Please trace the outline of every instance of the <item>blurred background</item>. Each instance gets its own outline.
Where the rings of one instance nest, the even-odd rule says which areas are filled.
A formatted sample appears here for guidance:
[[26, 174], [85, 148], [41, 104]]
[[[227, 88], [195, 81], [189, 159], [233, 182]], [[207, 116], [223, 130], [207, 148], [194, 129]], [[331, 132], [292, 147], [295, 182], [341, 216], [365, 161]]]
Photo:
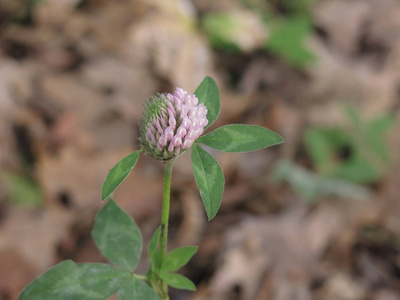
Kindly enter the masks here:
[[[173, 91], [176, 86], [192, 92], [206, 75], [213, 77], [219, 85], [221, 96], [221, 115], [210, 130], [229, 123], [257, 124], [278, 132], [286, 139], [283, 145], [247, 154], [230, 154], [212, 151], [224, 170], [226, 186], [221, 209], [216, 218], [208, 223], [192, 174], [189, 154], [182, 155], [175, 164], [173, 177], [170, 249], [184, 245], [199, 245], [199, 252], [183, 272], [197, 284], [199, 290], [194, 293], [172, 290], [171, 299], [210, 300], [319, 300], [400, 300], [400, 135], [400, 2], [395, 0], [90, 0], [0, 0], [0, 300], [16, 299], [24, 286], [51, 266], [65, 259], [81, 262], [105, 262], [94, 245], [90, 233], [95, 215], [100, 208], [101, 186], [109, 169], [121, 158], [138, 148], [138, 127], [144, 102], [152, 93]], [[135, 218], [143, 232], [145, 245], [160, 222], [163, 165], [142, 155], [134, 171], [115, 193], [116, 201]], [[148, 261], [144, 253], [139, 272], [147, 272]]]

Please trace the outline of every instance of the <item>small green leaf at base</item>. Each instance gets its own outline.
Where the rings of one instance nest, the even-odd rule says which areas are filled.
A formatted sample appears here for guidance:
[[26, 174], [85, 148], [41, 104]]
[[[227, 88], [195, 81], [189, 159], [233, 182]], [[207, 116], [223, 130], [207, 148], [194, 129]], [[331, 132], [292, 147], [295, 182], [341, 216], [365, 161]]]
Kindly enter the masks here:
[[116, 164], [110, 171], [107, 176], [102, 188], [102, 202], [114, 192], [114, 191], [123, 181], [130, 173], [134, 167], [139, 157], [140, 151], [137, 151], [132, 153], [125, 157]]
[[199, 100], [200, 103], [204, 103], [208, 111], [207, 115], [208, 123], [204, 129], [207, 129], [216, 119], [219, 113], [220, 109], [220, 98], [218, 88], [214, 80], [207, 76], [203, 80], [198, 87], [194, 93]]
[[196, 291], [196, 287], [193, 282], [184, 276], [179, 274], [173, 273], [160, 272], [160, 278], [163, 280], [170, 286], [177, 289], [181, 289], [185, 290]]
[[218, 150], [226, 152], [246, 152], [255, 151], [259, 149], [283, 143], [283, 138], [275, 132], [259, 126], [251, 125], [234, 124], [221, 127], [206, 135], [198, 139], [197, 142]]
[[191, 158], [195, 179], [200, 192], [201, 197], [207, 213], [208, 219], [211, 220], [217, 213], [221, 203], [224, 186], [224, 176], [221, 168], [217, 161], [206, 151], [196, 144], [193, 145]]
[[126, 283], [121, 289], [118, 294], [118, 300], [160, 300], [159, 296], [158, 296], [152, 288], [144, 282], [134, 277]]
[[188, 247], [183, 247], [172, 250], [166, 257], [161, 267], [160, 271], [163, 272], [171, 272], [176, 271], [180, 268], [188, 263], [188, 262], [193, 256], [197, 251], [198, 247], [194, 246], [186, 246]]
[[142, 246], [142, 237], [139, 229], [131, 217], [120, 208], [113, 200], [109, 200], [107, 204], [101, 209], [96, 218], [94, 227], [92, 234], [96, 244], [103, 255], [113, 263], [125, 269], [135, 270], [141, 254]]
[[69, 259], [60, 263], [53, 267], [37, 278], [24, 289], [19, 297], [19, 300], [42, 300], [46, 299], [69, 300], [78, 300], [82, 299], [89, 300], [106, 300], [120, 289], [130, 276], [129, 272], [116, 268], [110, 265], [97, 263], [80, 264], [76, 264]]
[[152, 238], [149, 243], [148, 248], [148, 253], [151, 263], [152, 269], [157, 270], [159, 270], [161, 263], [160, 253], [158, 245], [161, 232], [161, 227], [159, 227], [155, 232]]

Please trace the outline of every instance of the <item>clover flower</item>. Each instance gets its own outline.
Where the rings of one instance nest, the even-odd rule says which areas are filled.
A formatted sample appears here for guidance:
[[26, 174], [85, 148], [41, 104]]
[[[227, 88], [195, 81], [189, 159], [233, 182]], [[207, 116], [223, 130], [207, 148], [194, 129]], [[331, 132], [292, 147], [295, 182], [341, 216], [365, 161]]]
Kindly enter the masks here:
[[174, 94], [159, 94], [150, 98], [146, 104], [140, 128], [141, 137], [140, 138], [142, 149], [150, 156], [156, 159], [167, 161], [177, 156], [192, 146], [194, 142], [204, 131], [204, 127], [208, 124], [207, 115], [207, 108], [203, 103], [199, 103], [198, 99], [193, 93], [192, 95], [180, 88], [176, 88]]
[[[210, 126], [217, 118], [220, 108], [220, 99], [217, 84], [209, 77], [205, 77], [196, 90], [194, 96], [179, 88], [173, 94], [157, 94], [147, 101], [140, 126], [140, 135], [141, 149], [133, 152], [121, 159], [109, 172], [102, 187], [101, 200], [109, 200], [98, 213], [92, 233], [94, 241], [102, 254], [116, 266], [104, 264], [76, 264], [70, 260], [61, 262], [33, 281], [21, 293], [18, 300], [54, 299], [55, 289], [58, 299], [81, 299], [88, 295], [102, 295], [104, 299], [118, 292], [118, 297], [141, 300], [154, 299], [169, 299], [168, 292], [169, 286], [180, 289], [195, 291], [196, 285], [188, 278], [174, 273], [196, 253], [198, 246], [188, 246], [175, 249], [168, 253], [168, 233], [170, 208], [172, 168], [175, 158], [192, 146], [191, 161], [195, 180], [209, 220], [215, 217], [221, 204], [225, 181], [222, 169], [216, 159], [200, 145], [226, 152], [249, 152], [282, 143], [283, 139], [278, 134], [260, 126], [252, 125], [233, 124], [220, 127], [206, 135], [200, 137], [206, 126]], [[148, 246], [148, 253], [151, 265], [147, 276], [137, 275], [135, 270], [142, 254], [142, 236], [139, 228], [129, 214], [123, 211], [112, 198], [114, 192], [133, 170], [142, 152], [164, 162], [164, 178], [160, 226], [154, 233]], [[61, 274], [65, 283], [76, 283], [74, 288], [67, 284], [60, 286], [55, 278]], [[103, 281], [106, 273], [115, 275], [107, 282]], [[125, 284], [127, 276], [131, 278], [129, 285]], [[81, 286], [89, 287], [83, 291]]]

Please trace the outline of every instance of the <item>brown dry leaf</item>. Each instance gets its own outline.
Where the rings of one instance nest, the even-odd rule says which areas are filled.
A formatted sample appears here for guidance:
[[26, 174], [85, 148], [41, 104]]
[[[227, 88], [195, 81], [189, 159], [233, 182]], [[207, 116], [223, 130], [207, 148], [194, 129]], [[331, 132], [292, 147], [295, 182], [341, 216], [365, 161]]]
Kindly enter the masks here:
[[55, 263], [57, 258], [57, 246], [60, 241], [68, 236], [70, 226], [74, 217], [73, 213], [56, 207], [51, 207], [38, 210], [25, 210], [17, 208], [11, 209], [7, 217], [3, 222], [0, 228], [0, 252], [7, 251], [11, 249], [32, 267], [37, 274], [41, 273]]
[[[399, 27], [400, 5], [398, 1], [390, 0], [355, 1], [351, 2], [347, 1], [336, 0], [323, 2], [316, 6], [315, 14], [318, 25], [329, 34], [327, 43], [313, 39], [311, 46], [317, 57], [317, 63], [309, 70], [313, 80], [308, 97], [319, 101], [320, 103], [310, 108], [308, 119], [313, 123], [322, 124], [343, 123], [343, 114], [337, 102], [353, 103], [367, 117], [375, 116], [391, 110], [395, 106], [398, 96], [397, 86], [399, 79], [398, 71], [399, 61], [398, 51], [400, 42]], [[344, 51], [335, 51], [335, 48], [340, 49]], [[357, 56], [351, 56], [347, 54], [357, 54]]]
[[0, 251], [0, 264], [1, 268], [0, 277], [0, 299], [17, 299], [20, 292], [23, 289], [27, 282], [31, 281], [35, 276], [36, 272], [28, 262], [14, 249], [11, 248], [7, 250]]
[[330, 277], [322, 293], [323, 297], [318, 299], [335, 300], [339, 299], [342, 300], [360, 300], [364, 299], [367, 295], [367, 291], [366, 291], [364, 286], [359, 283], [348, 275], [343, 273], [338, 273], [330, 276]]
[[75, 134], [76, 139], [84, 134], [92, 149], [105, 148], [112, 150], [130, 146], [135, 142], [135, 136], [137, 136], [137, 127], [132, 125], [132, 120], [127, 118], [133, 118], [129, 111], [141, 110], [141, 106], [134, 102], [128, 107], [126, 95], [123, 101], [118, 101], [119, 97], [115, 101], [89, 85], [83, 84], [81, 78], [77, 78], [70, 76], [64, 75], [62, 76], [46, 76], [42, 79], [41, 84], [42, 92], [48, 99], [52, 99], [52, 105], [67, 113], [73, 114], [76, 121], [76, 128], [80, 130]]
[[[149, 13], [138, 22], [132, 25], [124, 49], [124, 56], [131, 65], [136, 67], [151, 66], [158, 75], [177, 86], [185, 87], [187, 91], [194, 91], [203, 78], [207, 75], [215, 77], [211, 63], [212, 61], [211, 53], [205, 40], [200, 37], [194, 30], [194, 20], [193, 13], [188, 9], [166, 9], [162, 1], [153, 1], [150, 6], [156, 6], [161, 13]], [[176, 0], [169, 3], [169, 5], [181, 7], [182, 2], [190, 4], [188, 1], [180, 1]]]
[[180, 225], [179, 229], [176, 234], [177, 238], [176, 247], [180, 247], [188, 245], [196, 245], [200, 242], [206, 223], [206, 219], [202, 202], [199, 198], [197, 190], [193, 189], [185, 189], [182, 194], [180, 198], [181, 203], [182, 207], [182, 211], [183, 219]]
[[329, 40], [333, 47], [338, 49], [347, 55], [353, 54], [358, 50], [360, 37], [362, 35], [372, 7], [367, 2], [369, 1], [351, 1], [353, 2], [338, 0], [333, 1], [321, 1], [314, 9], [314, 14], [317, 24], [327, 33]]
[[398, 300], [398, 296], [399, 296], [397, 292], [391, 291], [392, 290], [383, 289], [378, 291], [375, 296], [376, 296], [376, 300]]
[[222, 81], [217, 83], [220, 88], [220, 93], [221, 111], [215, 124], [212, 125], [212, 128], [216, 128], [223, 125], [228, 124], [241, 122], [240, 121], [244, 113], [249, 110], [254, 106], [255, 99], [251, 96], [239, 95], [228, 90], [224, 90], [222, 85]]
[[391, 70], [385, 71], [378, 71], [368, 65], [358, 62], [351, 62], [337, 54], [331, 52], [328, 48], [318, 41], [314, 39], [313, 48], [318, 57], [317, 63], [310, 69], [310, 73], [313, 78], [313, 81], [310, 87], [308, 97], [315, 100], [315, 104], [307, 109], [307, 114], [306, 119], [313, 124], [319, 124], [330, 125], [344, 122], [345, 116], [343, 113], [343, 106], [339, 103], [351, 103], [357, 107], [367, 119], [391, 110], [397, 100], [397, 74]]
[[[101, 58], [85, 65], [82, 70], [82, 75], [87, 84], [91, 86], [94, 90], [103, 92], [106, 96], [106, 100], [113, 105], [109, 109], [119, 113], [128, 120], [132, 120], [137, 123], [141, 119], [143, 106], [149, 96], [157, 92], [158, 84], [151, 72], [145, 68], [133, 68], [120, 59], [114, 58]], [[137, 129], [132, 126], [132, 129]]]
[[66, 146], [61, 149], [57, 155], [53, 155], [46, 153], [42, 154], [38, 159], [37, 166], [37, 171], [38, 179], [43, 190], [45, 198], [50, 203], [75, 211], [80, 211], [89, 208], [94, 212], [96, 208], [96, 204], [100, 204], [100, 199], [101, 187], [109, 169], [129, 152], [127, 151], [120, 151], [105, 153], [97, 153], [81, 151], [77, 148], [70, 146]]
[[[115, 199], [122, 208], [134, 218], [136, 222], [140, 222], [144, 219], [150, 216], [160, 216], [161, 214], [163, 179], [163, 173], [158, 170], [153, 169], [151, 166], [146, 166], [144, 161], [145, 161], [144, 155], [141, 155], [133, 171], [118, 188], [115, 193]], [[155, 162], [159, 163], [161, 168], [161, 162]]]
[[32, 75], [32, 68], [25, 66], [24, 68], [19, 64], [13, 61], [5, 59], [1, 61], [0, 68], [0, 115], [2, 118], [13, 114], [17, 106], [26, 103], [28, 98], [32, 93], [31, 77]]
[[28, 119], [32, 120], [25, 106], [33, 91], [31, 81], [33, 68], [30, 66], [23, 67], [19, 64], [13, 61], [4, 59], [0, 61], [0, 143], [0, 165], [17, 169], [19, 160], [14, 137], [15, 126], [20, 124], [22, 118], [24, 123]]
[[0, 4], [0, 10], [3, 16], [4, 13], [4, 16], [12, 15], [16, 13], [20, 10], [22, 9], [23, 5], [22, 1], [10, 0], [2, 0]]
[[65, 0], [61, 1], [55, 0], [47, 0], [40, 3], [34, 11], [35, 15], [35, 18], [39, 24], [39, 25], [47, 27], [55, 26], [59, 26], [65, 24], [72, 14], [75, 8], [79, 1], [80, 0]]
[[210, 292], [212, 296], [210, 299], [225, 299], [236, 285], [242, 291], [239, 299], [254, 299], [260, 286], [266, 284], [261, 280], [267, 274], [271, 274], [266, 278], [271, 285], [268, 299], [290, 300], [296, 292], [304, 295], [302, 299], [312, 299], [308, 287], [323, 252], [335, 236], [337, 236], [346, 225], [345, 218], [340, 208], [336, 208], [329, 205], [322, 205], [309, 215], [302, 209], [266, 219], [249, 218], [237, 227], [228, 231], [226, 236], [223, 262], [211, 282]]
[[368, 42], [378, 45], [383, 48], [390, 48], [394, 46], [392, 45], [400, 40], [400, 3], [395, 0], [370, 0], [371, 12], [371, 19], [368, 34]]
[[[110, 52], [119, 53], [120, 49], [124, 42], [129, 29], [129, 25], [140, 15], [136, 15], [138, 9], [136, 8], [141, 6], [141, 1], [120, 1], [117, 6], [114, 2], [108, 1], [103, 1], [98, 4], [95, 1], [91, 13], [85, 15], [86, 18], [89, 24], [89, 29], [88, 31], [92, 37], [96, 40], [96, 44], [103, 50]], [[84, 35], [81, 39], [85, 39]]]

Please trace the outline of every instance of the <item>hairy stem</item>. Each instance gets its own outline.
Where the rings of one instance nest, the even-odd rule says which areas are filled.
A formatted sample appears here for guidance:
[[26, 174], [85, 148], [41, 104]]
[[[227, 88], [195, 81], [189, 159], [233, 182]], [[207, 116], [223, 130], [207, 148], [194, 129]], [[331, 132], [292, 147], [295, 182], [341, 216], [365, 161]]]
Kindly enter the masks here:
[[[164, 179], [163, 200], [162, 204], [161, 227], [160, 245], [161, 263], [164, 261], [167, 251], [168, 224], [169, 220], [170, 208], [170, 192], [172, 172], [172, 167], [173, 161], [171, 160], [165, 163]], [[163, 294], [168, 296], [162, 300], [169, 300], [168, 293], [168, 287], [165, 282], [163, 285]]]

